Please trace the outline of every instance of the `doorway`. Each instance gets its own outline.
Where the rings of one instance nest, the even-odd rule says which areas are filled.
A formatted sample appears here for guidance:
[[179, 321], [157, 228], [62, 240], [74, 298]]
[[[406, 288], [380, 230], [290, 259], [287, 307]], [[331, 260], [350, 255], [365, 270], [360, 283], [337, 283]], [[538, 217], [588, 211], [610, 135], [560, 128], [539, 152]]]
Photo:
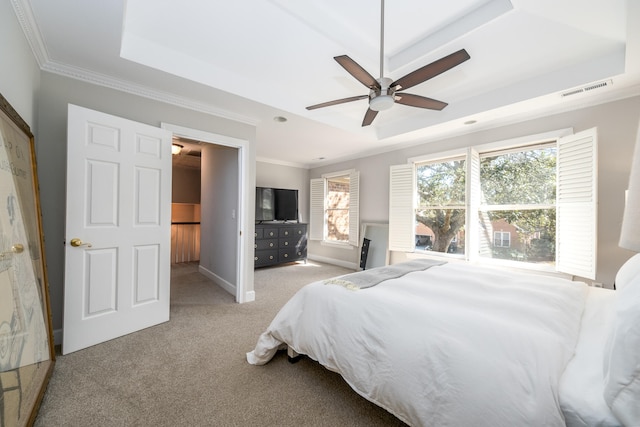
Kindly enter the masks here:
[[202, 142], [174, 136], [172, 140], [172, 185], [171, 230], [171, 263], [172, 267], [180, 264], [200, 262], [201, 208], [201, 168]]
[[185, 152], [180, 161], [194, 163], [199, 156], [201, 181], [200, 194], [199, 272], [232, 294], [239, 303], [252, 301], [256, 298], [253, 289], [247, 289], [246, 283], [252, 283], [253, 269], [248, 269], [245, 262], [247, 249], [251, 246], [248, 240], [252, 233], [242, 231], [247, 229], [250, 222], [247, 210], [249, 191], [246, 184], [250, 182], [248, 174], [248, 141], [179, 126], [163, 123], [162, 128], [169, 130], [173, 133], [174, 143], [182, 145]]

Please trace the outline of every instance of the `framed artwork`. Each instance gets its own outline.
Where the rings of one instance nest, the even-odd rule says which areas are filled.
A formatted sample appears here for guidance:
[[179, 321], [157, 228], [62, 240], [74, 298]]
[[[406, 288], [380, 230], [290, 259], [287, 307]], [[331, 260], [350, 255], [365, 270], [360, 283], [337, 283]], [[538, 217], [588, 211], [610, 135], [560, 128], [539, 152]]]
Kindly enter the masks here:
[[0, 426], [20, 426], [33, 424], [55, 362], [46, 268], [33, 135], [29, 127], [1, 94], [0, 97]]

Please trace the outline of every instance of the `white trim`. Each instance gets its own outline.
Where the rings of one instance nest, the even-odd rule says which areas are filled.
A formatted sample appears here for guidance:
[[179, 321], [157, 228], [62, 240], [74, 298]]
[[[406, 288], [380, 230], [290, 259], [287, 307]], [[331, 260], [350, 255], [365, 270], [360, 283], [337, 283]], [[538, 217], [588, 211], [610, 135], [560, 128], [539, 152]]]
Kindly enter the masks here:
[[326, 180], [323, 178], [315, 178], [310, 180], [310, 191], [309, 199], [310, 203], [309, 218], [309, 240], [320, 241], [324, 240], [325, 214], [325, 185]]
[[573, 128], [563, 128], [556, 130], [497, 141], [482, 144], [474, 145], [446, 151], [441, 151], [424, 155], [411, 157], [407, 159], [407, 163], [418, 163], [434, 161], [442, 161], [451, 158], [466, 156], [468, 148], [472, 148], [480, 153], [508, 149], [512, 147], [519, 147], [536, 143], [537, 142], [547, 142], [554, 141], [561, 137], [567, 136], [573, 134]]
[[412, 157], [407, 159], [407, 163], [411, 163], [414, 164], [426, 162], [437, 161], [444, 161], [448, 159], [460, 157], [466, 155], [468, 147], [464, 147], [458, 149], [450, 150], [418, 156]]
[[250, 191], [248, 187], [250, 182], [249, 149], [250, 143], [246, 140], [162, 122], [161, 128], [171, 131], [178, 136], [233, 148], [238, 149], [238, 211], [237, 234], [239, 241], [237, 252], [236, 276], [238, 282], [236, 286], [226, 289], [235, 296], [236, 302], [241, 303], [255, 301], [255, 292], [246, 290], [246, 285], [249, 281], [248, 267], [244, 267], [247, 259], [252, 259], [246, 252], [247, 248], [253, 249], [253, 213], [246, 207], [251, 206], [249, 198]]
[[169, 130], [178, 136], [215, 144], [235, 148], [246, 148], [250, 142], [246, 140], [191, 128], [181, 126], [163, 122], [161, 124], [161, 128]]
[[[231, 294], [236, 293], [236, 286], [222, 278], [206, 268], [199, 264], [199, 273], [203, 275]], [[251, 302], [255, 300], [255, 291], [247, 292], [247, 300], [244, 302]]]
[[360, 176], [359, 171], [352, 170], [349, 176], [349, 234], [348, 243], [354, 247], [359, 247], [359, 231], [360, 227], [359, 222], [359, 201], [360, 195], [359, 182]]
[[53, 332], [54, 345], [62, 345], [63, 341], [63, 328], [58, 328], [60, 329], [54, 329]]
[[390, 251], [399, 251], [410, 252], [415, 250], [415, 216], [416, 194], [416, 182], [415, 165], [412, 164], [390, 165], [389, 178], [389, 238], [388, 247]]
[[590, 279], [595, 279], [597, 266], [597, 186], [597, 128], [591, 128], [558, 140], [556, 207], [556, 269], [566, 273]]
[[325, 173], [320, 176], [325, 179], [330, 178], [332, 178], [342, 176], [348, 176], [357, 171], [354, 169], [350, 169], [342, 171]]
[[556, 141], [558, 138], [573, 134], [573, 128], [565, 128], [531, 135], [527, 135], [519, 137], [477, 145], [472, 147], [481, 154], [487, 151], [502, 150], [514, 147], [520, 147], [537, 143]]
[[311, 260], [334, 265], [354, 270], [359, 270], [359, 265], [339, 259], [330, 258], [317, 255], [312, 255], [308, 255], [308, 259]]
[[356, 247], [346, 242], [336, 242], [324, 240], [320, 242], [321, 246], [334, 247], [332, 248], [351, 250], [355, 248]]
[[29, 0], [10, 0], [17, 18], [34, 55], [39, 67], [43, 68], [45, 64], [49, 62], [50, 57], [35, 18]]

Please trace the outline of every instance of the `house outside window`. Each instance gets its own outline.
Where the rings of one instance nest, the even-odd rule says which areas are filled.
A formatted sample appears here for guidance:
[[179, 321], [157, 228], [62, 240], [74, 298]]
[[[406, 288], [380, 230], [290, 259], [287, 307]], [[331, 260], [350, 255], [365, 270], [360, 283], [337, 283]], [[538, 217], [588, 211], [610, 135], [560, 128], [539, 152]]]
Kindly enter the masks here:
[[359, 212], [359, 172], [351, 170], [325, 174], [320, 178], [311, 180], [310, 240], [319, 240], [325, 243], [346, 246], [358, 246]]
[[325, 204], [326, 230], [325, 240], [339, 242], [349, 242], [349, 216], [350, 188], [349, 175], [345, 175], [325, 179], [327, 190]]
[[481, 262], [515, 263], [537, 269], [561, 271], [587, 278], [595, 277], [596, 223], [596, 167], [597, 131], [592, 129], [572, 136], [568, 130], [556, 132], [567, 135], [551, 137], [546, 134], [484, 145], [410, 160], [408, 165], [391, 166], [390, 205], [390, 250], [456, 257]]

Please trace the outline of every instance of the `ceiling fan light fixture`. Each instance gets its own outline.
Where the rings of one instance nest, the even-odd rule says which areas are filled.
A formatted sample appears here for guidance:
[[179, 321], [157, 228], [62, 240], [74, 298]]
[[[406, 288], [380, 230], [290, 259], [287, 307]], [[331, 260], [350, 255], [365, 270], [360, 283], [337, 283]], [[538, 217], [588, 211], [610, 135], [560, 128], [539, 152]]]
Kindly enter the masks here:
[[387, 110], [391, 108], [395, 102], [393, 95], [380, 95], [370, 99], [369, 108], [374, 111], [380, 111]]
[[181, 151], [183, 147], [182, 145], [173, 143], [171, 149], [172, 147], [172, 154], [175, 155], [179, 154]]

